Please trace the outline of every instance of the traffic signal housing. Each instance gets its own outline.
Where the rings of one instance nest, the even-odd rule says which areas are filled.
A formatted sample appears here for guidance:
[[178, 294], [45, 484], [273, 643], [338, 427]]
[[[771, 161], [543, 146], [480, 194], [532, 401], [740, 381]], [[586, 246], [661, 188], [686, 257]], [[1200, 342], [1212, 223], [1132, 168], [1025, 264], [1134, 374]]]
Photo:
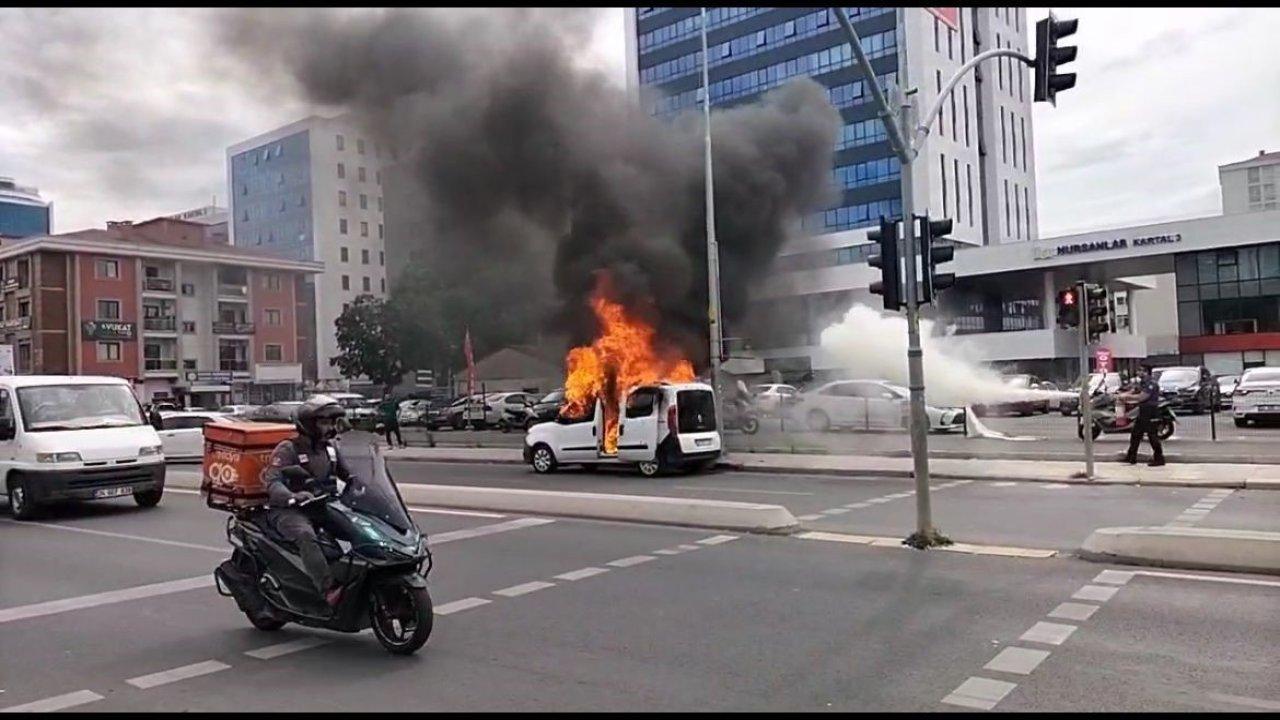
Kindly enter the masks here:
[[1036, 43], [1037, 49], [1034, 67], [1034, 102], [1046, 101], [1056, 107], [1056, 94], [1074, 87], [1076, 83], [1076, 73], [1058, 73], [1060, 67], [1075, 60], [1078, 48], [1074, 46], [1059, 47], [1059, 40], [1075, 33], [1078, 25], [1078, 20], [1057, 20], [1051, 12], [1047, 18], [1038, 22], [1036, 26]]
[[930, 303], [939, 291], [947, 289], [954, 285], [956, 277], [954, 273], [937, 273], [937, 265], [953, 261], [955, 250], [954, 243], [947, 236], [952, 232], [953, 224], [951, 219], [930, 220], [926, 214], [920, 217], [922, 230], [920, 246], [922, 257], [921, 267], [923, 271], [921, 302]]
[[1103, 333], [1113, 332], [1110, 310], [1108, 300], [1109, 293], [1105, 287], [1098, 285], [1088, 285], [1085, 290], [1088, 325], [1087, 329], [1089, 342], [1097, 341]]
[[1061, 290], [1057, 293], [1057, 323], [1060, 328], [1067, 329], [1078, 327], [1080, 318], [1079, 309], [1079, 291], [1074, 287]]
[[881, 280], [872, 282], [869, 288], [871, 293], [883, 296], [883, 307], [887, 310], [896, 311], [904, 307], [901, 277], [901, 266], [899, 252], [900, 242], [899, 221], [881, 217], [879, 227], [868, 232], [868, 240], [879, 244], [879, 252], [868, 258], [868, 265], [881, 270]]

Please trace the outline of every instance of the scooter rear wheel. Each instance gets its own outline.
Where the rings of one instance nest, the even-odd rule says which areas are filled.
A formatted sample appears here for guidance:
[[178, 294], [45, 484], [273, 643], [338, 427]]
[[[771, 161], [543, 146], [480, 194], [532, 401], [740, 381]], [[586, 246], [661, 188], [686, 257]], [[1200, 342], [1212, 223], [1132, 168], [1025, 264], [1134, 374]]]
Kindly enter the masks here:
[[433, 626], [433, 608], [428, 589], [400, 585], [373, 592], [370, 604], [370, 621], [375, 636], [388, 653], [400, 655], [409, 655], [417, 651], [427, 642]]
[[256, 617], [252, 614], [245, 612], [246, 616], [254, 627], [261, 631], [268, 632], [273, 632], [282, 628], [288, 622], [272, 618]]

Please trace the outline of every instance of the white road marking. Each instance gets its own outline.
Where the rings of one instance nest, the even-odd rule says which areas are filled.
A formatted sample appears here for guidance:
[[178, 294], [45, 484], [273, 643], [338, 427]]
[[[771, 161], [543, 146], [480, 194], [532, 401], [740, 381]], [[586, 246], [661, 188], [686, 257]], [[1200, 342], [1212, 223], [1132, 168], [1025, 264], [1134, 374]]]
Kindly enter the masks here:
[[836, 515], [845, 514], [851, 511], [847, 508], [839, 507], [841, 508], [835, 508], [824, 510], [823, 509], [822, 514], [827, 515]]
[[554, 576], [557, 579], [573, 581], [609, 572], [608, 568], [590, 567], [580, 569]]
[[263, 660], [267, 660], [330, 643], [329, 639], [317, 637], [306, 637], [291, 641], [262, 647], [244, 652], [245, 655]]
[[232, 666], [215, 660], [211, 660], [179, 667], [168, 670], [128, 679], [124, 682], [140, 689], [147, 689], [228, 669]]
[[1063, 602], [1052, 611], [1048, 613], [1048, 617], [1081, 621], [1088, 620], [1099, 608], [1099, 606], [1080, 603]]
[[81, 690], [20, 705], [0, 709], [4, 713], [29, 712], [52, 712], [93, 702], [105, 697], [89, 690]]
[[683, 551], [668, 548], [666, 549], [660, 549], [652, 552], [656, 555], [671, 556], [675, 555], [682, 554]]
[[1085, 585], [1072, 595], [1072, 599], [1093, 601], [1100, 602], [1105, 602], [1115, 595], [1119, 589], [1118, 587], [1097, 585]]
[[697, 550], [702, 546], [697, 545], [683, 544], [679, 544], [681, 545], [675, 546], [681, 549], [686, 551]]
[[881, 497], [873, 498], [864, 501], [870, 504], [878, 504], [891, 501], [887, 498]]
[[1205, 695], [1210, 698], [1222, 702], [1263, 709], [1280, 711], [1280, 701], [1268, 700], [1228, 694], [1210, 692]]
[[521, 518], [510, 521], [441, 533], [429, 536], [429, 542], [432, 546], [453, 541], [483, 536], [553, 523], [555, 519], [543, 518]]
[[868, 507], [871, 505], [866, 502], [857, 502], [855, 503], [851, 503], [844, 506], [845, 508], [854, 509], [858, 509]]
[[539, 581], [533, 581], [494, 591], [494, 594], [506, 597], [516, 597], [534, 592], [555, 586], [554, 583]]
[[433, 611], [435, 615], [446, 615], [484, 605], [489, 604], [491, 600], [475, 597], [469, 597], [434, 607]]
[[720, 487], [698, 486], [671, 486], [676, 489], [701, 490], [706, 490], [730, 492], [751, 493], [782, 495], [807, 496], [811, 496], [815, 494], [808, 492], [787, 491], [763, 490], [740, 488]]
[[953, 482], [954, 485], [967, 485], [975, 481], [971, 479], [964, 479], [958, 480]]
[[994, 658], [984, 666], [984, 670], [990, 670], [1025, 675], [1029, 674], [1045, 659], [1050, 655], [1049, 651], [1010, 646], [1005, 648]]
[[1066, 489], [1071, 486], [1069, 484], [1061, 483], [1048, 483], [1042, 485], [1042, 489], [1050, 489], [1054, 490], [1059, 489]]
[[943, 703], [984, 710], [989, 710], [993, 708], [1017, 686], [1013, 683], [979, 677], [970, 677], [950, 694], [942, 699]]
[[41, 523], [28, 521], [20, 522], [6, 519], [4, 522], [16, 527], [48, 528], [94, 535], [147, 542], [164, 545], [215, 552], [223, 554], [228, 553], [228, 547], [216, 547], [150, 537], [104, 531], [67, 525], [51, 523]]
[[1190, 507], [1181, 512], [1183, 515], [1198, 516], [1202, 516], [1206, 515], [1211, 511], [1208, 509]]
[[738, 536], [730, 535], [717, 535], [695, 541], [695, 542], [701, 545], [718, 545], [738, 539]]
[[1133, 571], [1103, 570], [1094, 578], [1092, 582], [1118, 585], [1126, 585], [1134, 575]]
[[1018, 639], [1029, 642], [1036, 642], [1055, 645], [1061, 645], [1076, 630], [1077, 626], [1039, 621], [1035, 624]]
[[989, 483], [993, 487], [1014, 487], [1018, 483], [1010, 481], [1002, 481], [1000, 482], [995, 482]]
[[630, 567], [657, 559], [649, 555], [638, 555], [611, 561], [604, 564], [614, 567], [623, 568]]
[[911, 496], [911, 493], [898, 493], [889, 495], [886, 497], [898, 499], [909, 497]]
[[1259, 580], [1247, 578], [1236, 578], [1167, 572], [1139, 570], [1134, 574], [1150, 577], [1219, 582], [1231, 584], [1242, 584], [1280, 588], [1280, 582]]
[[1214, 496], [1225, 497], [1233, 493], [1235, 489], [1227, 488], [1220, 488], [1209, 491], [1207, 494], [1209, 496]]
[[811, 514], [799, 516], [797, 518], [798, 520], [809, 521], [820, 519], [824, 517], [820, 512], [816, 514]]
[[197, 577], [151, 584], [89, 595], [48, 601], [0, 610], [0, 623], [3, 623], [128, 601], [203, 588], [214, 584], [212, 572]]

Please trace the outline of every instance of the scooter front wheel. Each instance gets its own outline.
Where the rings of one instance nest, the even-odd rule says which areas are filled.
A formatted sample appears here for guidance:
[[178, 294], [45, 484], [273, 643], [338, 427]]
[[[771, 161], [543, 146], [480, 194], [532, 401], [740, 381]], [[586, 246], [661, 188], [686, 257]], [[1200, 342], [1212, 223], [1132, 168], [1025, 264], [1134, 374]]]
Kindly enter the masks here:
[[427, 642], [433, 626], [433, 605], [427, 588], [399, 584], [373, 591], [370, 604], [370, 619], [374, 634], [384, 649], [393, 654], [406, 655], [414, 653]]
[[1175, 428], [1173, 423], [1168, 421], [1164, 421], [1159, 423], [1157, 430], [1157, 437], [1161, 440], [1166, 440], [1173, 435]]

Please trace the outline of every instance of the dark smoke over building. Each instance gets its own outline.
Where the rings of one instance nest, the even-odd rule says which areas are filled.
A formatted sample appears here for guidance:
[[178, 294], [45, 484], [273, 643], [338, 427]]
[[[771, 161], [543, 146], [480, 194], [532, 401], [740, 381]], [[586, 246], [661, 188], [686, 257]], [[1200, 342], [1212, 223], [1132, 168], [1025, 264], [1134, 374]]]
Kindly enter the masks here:
[[[217, 27], [221, 40], [266, 82], [273, 72], [315, 104], [354, 113], [378, 142], [396, 153], [398, 187], [387, 192], [401, 226], [390, 231], [414, 245], [413, 262], [437, 262], [462, 278], [497, 265], [509, 281], [495, 296], [495, 313], [508, 301], [545, 309], [543, 321], [574, 344], [589, 340], [595, 328], [585, 300], [594, 286], [596, 270], [608, 270], [623, 304], [649, 314], [661, 336], [679, 344], [701, 366], [706, 358], [705, 206], [701, 115], [692, 114], [668, 123], [649, 117], [618, 87], [575, 61], [598, 15], [578, 10], [447, 10], [431, 9], [266, 11], [254, 9], [223, 13]], [[819, 85], [804, 79], [779, 88], [757, 104], [713, 114], [713, 151], [725, 318], [729, 322], [745, 310], [747, 288], [764, 272], [800, 217], [831, 201], [831, 159], [840, 119]]]

